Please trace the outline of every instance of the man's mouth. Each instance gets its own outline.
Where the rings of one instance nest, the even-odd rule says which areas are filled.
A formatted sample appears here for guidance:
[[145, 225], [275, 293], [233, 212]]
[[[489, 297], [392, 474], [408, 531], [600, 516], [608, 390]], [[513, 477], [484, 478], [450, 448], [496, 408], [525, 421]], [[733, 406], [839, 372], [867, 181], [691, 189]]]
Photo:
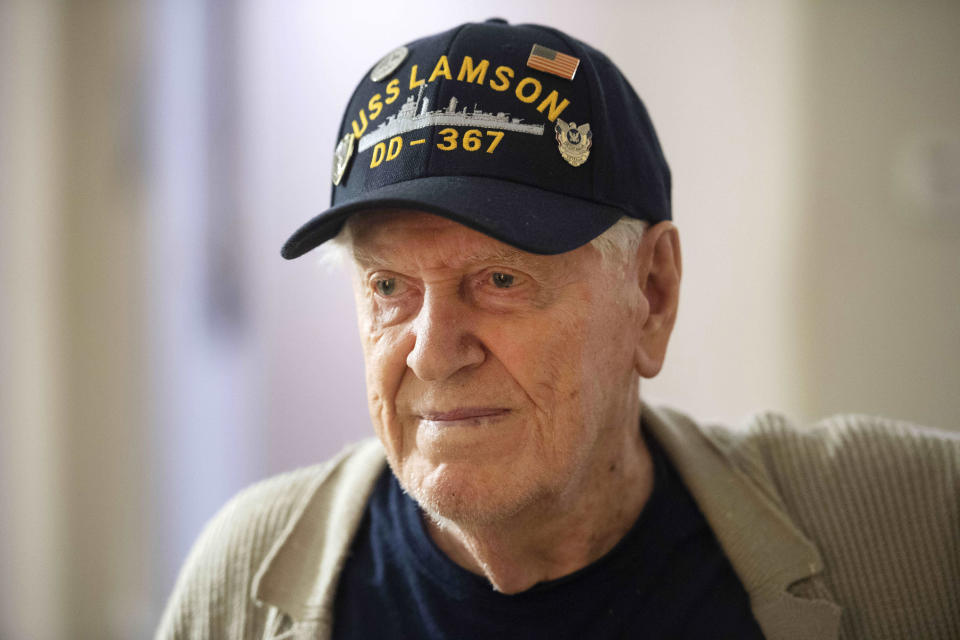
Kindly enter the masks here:
[[442, 424], [484, 419], [489, 418], [499, 417], [508, 413], [509, 409], [493, 407], [464, 407], [446, 411], [430, 411], [421, 413], [420, 417], [425, 420]]

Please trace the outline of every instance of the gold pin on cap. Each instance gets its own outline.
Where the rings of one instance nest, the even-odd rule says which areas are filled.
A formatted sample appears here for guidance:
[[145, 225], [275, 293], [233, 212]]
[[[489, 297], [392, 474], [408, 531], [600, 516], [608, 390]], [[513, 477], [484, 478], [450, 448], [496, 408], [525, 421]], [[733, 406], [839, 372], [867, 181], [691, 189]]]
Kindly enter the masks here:
[[582, 165], [588, 159], [590, 149], [592, 145], [592, 138], [593, 134], [588, 123], [583, 124], [578, 126], [575, 122], [568, 123], [558, 118], [555, 127], [556, 138], [561, 155], [568, 163], [575, 167]]

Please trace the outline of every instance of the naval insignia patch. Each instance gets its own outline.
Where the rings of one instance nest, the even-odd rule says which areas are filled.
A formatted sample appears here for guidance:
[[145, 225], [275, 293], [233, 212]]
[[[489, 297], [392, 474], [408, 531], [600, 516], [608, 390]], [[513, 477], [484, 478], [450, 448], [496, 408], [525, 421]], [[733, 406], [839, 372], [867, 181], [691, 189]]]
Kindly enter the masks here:
[[355, 137], [352, 132], [348, 132], [338, 143], [335, 150], [332, 169], [332, 181], [334, 185], [339, 185], [345, 173], [353, 152]]
[[555, 127], [556, 138], [561, 155], [568, 163], [575, 167], [582, 165], [588, 159], [590, 149], [592, 145], [592, 132], [588, 123], [583, 124], [578, 126], [575, 122], [568, 123], [558, 118]]

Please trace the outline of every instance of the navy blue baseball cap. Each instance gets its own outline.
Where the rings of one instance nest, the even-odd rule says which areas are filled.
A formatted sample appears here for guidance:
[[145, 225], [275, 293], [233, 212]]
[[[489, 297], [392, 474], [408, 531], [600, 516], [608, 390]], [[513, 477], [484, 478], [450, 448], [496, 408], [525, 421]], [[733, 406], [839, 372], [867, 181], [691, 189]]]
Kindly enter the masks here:
[[387, 53], [360, 81], [341, 121], [333, 165], [331, 207], [308, 221], [287, 240], [281, 252], [284, 258], [294, 259], [337, 235], [351, 213], [382, 209], [410, 209], [444, 216], [525, 251], [542, 254], [560, 254], [588, 243], [625, 215], [653, 223], [671, 219], [671, 175], [645, 106], [624, 76], [603, 53], [555, 29], [534, 25], [510, 25], [498, 18], [481, 23], [472, 23], [398, 47]]

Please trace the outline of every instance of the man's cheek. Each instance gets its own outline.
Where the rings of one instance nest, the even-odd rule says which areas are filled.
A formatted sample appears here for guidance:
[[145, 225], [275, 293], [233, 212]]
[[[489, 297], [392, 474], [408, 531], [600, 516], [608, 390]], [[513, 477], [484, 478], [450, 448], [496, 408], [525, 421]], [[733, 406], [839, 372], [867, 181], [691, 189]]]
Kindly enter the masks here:
[[366, 377], [371, 414], [376, 413], [384, 423], [395, 419], [397, 399], [406, 370], [406, 351], [403, 347], [403, 342], [394, 334], [384, 332], [378, 336], [376, 341], [367, 342], [365, 351], [366, 359]]
[[368, 384], [368, 405], [375, 432], [383, 445], [389, 460], [396, 462], [403, 457], [404, 439], [403, 427], [396, 408], [396, 395], [394, 391], [385, 392], [380, 388]]
[[572, 383], [571, 371], [564, 352], [558, 349], [537, 352], [523, 363], [523, 370], [517, 373], [517, 378], [534, 407], [540, 424], [550, 424], [560, 415], [570, 410], [570, 403], [578, 401], [579, 387]]
[[362, 336], [362, 343], [366, 368], [368, 385], [373, 384], [383, 388], [385, 381], [397, 375], [402, 375], [403, 370], [406, 366], [406, 356], [408, 351], [404, 346], [402, 335], [395, 331], [384, 330], [367, 333]]

